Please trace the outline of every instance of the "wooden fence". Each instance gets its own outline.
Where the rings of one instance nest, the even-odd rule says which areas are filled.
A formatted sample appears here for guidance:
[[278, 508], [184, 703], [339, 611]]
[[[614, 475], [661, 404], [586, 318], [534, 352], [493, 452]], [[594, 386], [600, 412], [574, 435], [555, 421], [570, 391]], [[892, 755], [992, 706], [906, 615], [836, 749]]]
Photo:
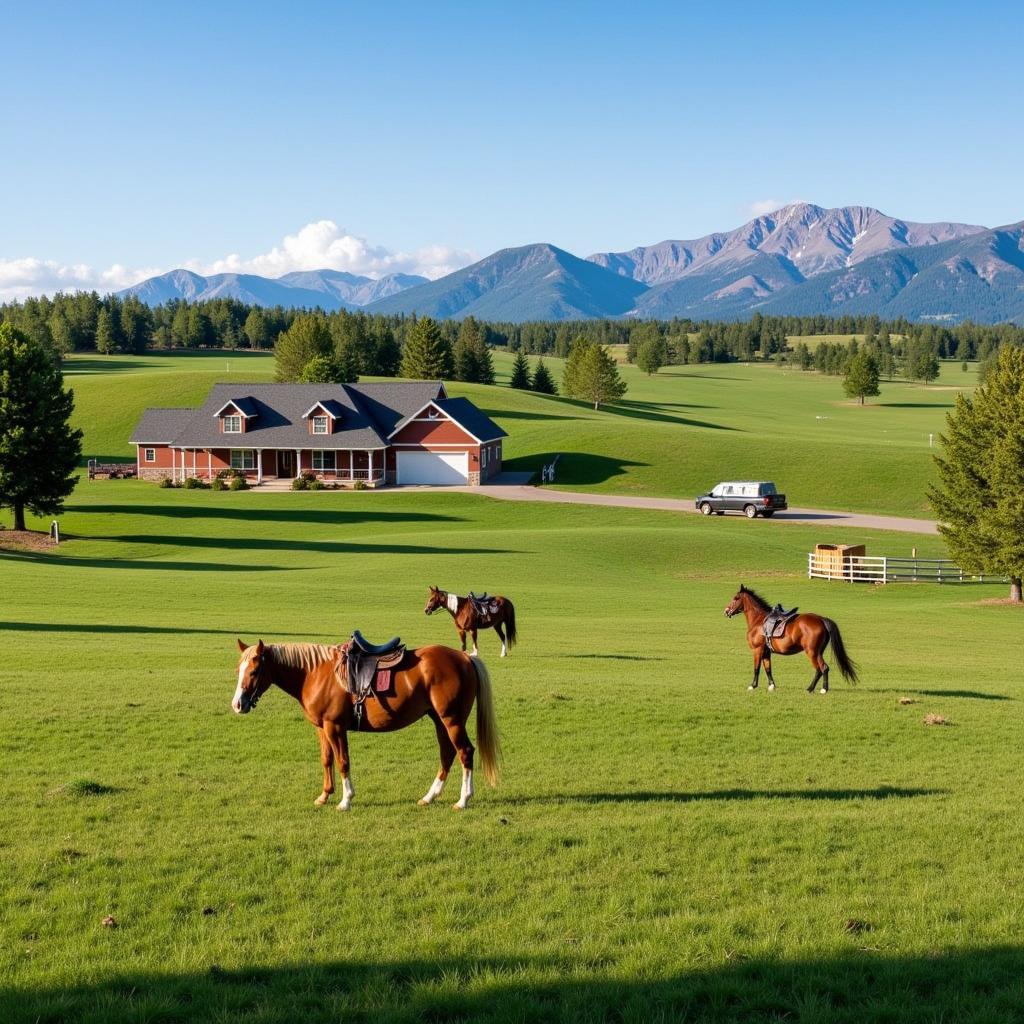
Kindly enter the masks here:
[[1005, 582], [1005, 577], [968, 573], [948, 559], [936, 559], [856, 555], [839, 559], [812, 552], [808, 554], [807, 570], [809, 578], [858, 582], [884, 583], [895, 582], [964, 583]]

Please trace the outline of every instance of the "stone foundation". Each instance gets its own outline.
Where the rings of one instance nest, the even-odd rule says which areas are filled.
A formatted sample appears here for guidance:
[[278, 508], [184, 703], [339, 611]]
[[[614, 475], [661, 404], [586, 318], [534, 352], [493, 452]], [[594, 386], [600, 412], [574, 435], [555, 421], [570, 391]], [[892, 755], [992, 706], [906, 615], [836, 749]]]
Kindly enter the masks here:
[[138, 475], [139, 479], [156, 482], [168, 478], [172, 477], [172, 470], [168, 468], [148, 467], [143, 466], [139, 468]]

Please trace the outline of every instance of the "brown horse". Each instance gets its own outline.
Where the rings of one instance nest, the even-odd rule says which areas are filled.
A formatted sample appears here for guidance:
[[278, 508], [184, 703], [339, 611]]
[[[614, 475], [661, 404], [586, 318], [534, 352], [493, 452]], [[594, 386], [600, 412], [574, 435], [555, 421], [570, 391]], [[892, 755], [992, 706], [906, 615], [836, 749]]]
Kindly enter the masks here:
[[488, 597], [486, 604], [495, 611], [479, 612], [469, 597], [463, 597], [431, 586], [424, 613], [430, 615], [445, 607], [453, 617], [460, 638], [462, 651], [466, 650], [466, 632], [472, 635], [473, 646], [472, 655], [478, 655], [477, 634], [478, 629], [494, 628], [501, 641], [501, 658], [505, 656], [517, 639], [515, 610], [511, 600], [501, 596]]
[[314, 803], [324, 805], [334, 791], [334, 764], [337, 760], [342, 779], [342, 798], [337, 810], [349, 810], [353, 798], [347, 737], [349, 730], [381, 733], [404, 728], [426, 716], [434, 723], [440, 752], [440, 770], [419, 804], [427, 805], [440, 795], [457, 752], [463, 769], [461, 794], [454, 808], [464, 810], [473, 794], [474, 748], [465, 729], [475, 700], [477, 740], [483, 772], [490, 786], [497, 785], [500, 748], [490, 677], [482, 660], [437, 644], [408, 651], [394, 670], [389, 694], [375, 692], [365, 700], [363, 712], [358, 718], [352, 694], [341, 684], [335, 670], [337, 647], [308, 643], [246, 645], [239, 639], [240, 658], [232, 707], [237, 714], [249, 713], [272, 684], [298, 700], [306, 717], [317, 728], [323, 769], [323, 791]]
[[754, 663], [753, 680], [748, 689], [757, 689], [762, 664], [766, 670], [770, 692], [776, 688], [771, 666], [771, 654], [790, 655], [804, 651], [816, 670], [807, 692], [812, 694], [818, 681], [822, 680], [820, 693], [825, 694], [829, 691], [829, 667], [823, 657], [823, 653], [831, 640], [836, 659], [844, 679], [856, 684], [858, 678], [856, 666], [847, 655], [839, 628], [833, 620], [811, 613], [798, 614], [787, 622], [783, 635], [769, 640], [764, 636], [763, 625], [771, 609], [767, 602], [753, 591], [742, 585], [724, 611], [725, 616], [731, 618], [742, 610], [747, 620], [747, 641], [753, 653]]

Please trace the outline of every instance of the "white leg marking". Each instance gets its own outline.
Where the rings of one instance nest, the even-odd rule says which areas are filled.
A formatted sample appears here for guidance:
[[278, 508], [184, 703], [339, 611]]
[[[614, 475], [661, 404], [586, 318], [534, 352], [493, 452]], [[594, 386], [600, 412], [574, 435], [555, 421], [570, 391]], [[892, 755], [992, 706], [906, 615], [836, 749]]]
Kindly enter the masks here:
[[478, 649], [475, 643], [474, 644], [471, 654], [472, 654], [472, 656], [478, 656]]
[[346, 811], [350, 809], [352, 800], [355, 794], [355, 790], [348, 776], [342, 776], [342, 790], [343, 796], [338, 806], [338, 811]]
[[454, 809], [459, 810], [465, 809], [468, 805], [470, 798], [474, 795], [472, 775], [472, 770], [464, 768], [460, 798], [458, 802], [454, 805]]
[[427, 792], [419, 802], [422, 805], [429, 805], [442, 793], [445, 782], [439, 777], [435, 777], [430, 786]]
[[504, 658], [507, 654], [507, 648], [505, 643], [503, 641], [501, 648], [501, 652], [500, 657]]
[[770, 692], [775, 690], [775, 685], [773, 682], [769, 684], [768, 689]]

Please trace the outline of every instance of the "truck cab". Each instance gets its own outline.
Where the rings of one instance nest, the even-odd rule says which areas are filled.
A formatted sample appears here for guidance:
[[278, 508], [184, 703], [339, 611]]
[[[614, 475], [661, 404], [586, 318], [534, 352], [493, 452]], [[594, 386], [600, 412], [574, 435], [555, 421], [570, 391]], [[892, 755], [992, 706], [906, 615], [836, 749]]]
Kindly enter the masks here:
[[696, 509], [706, 516], [713, 514], [721, 515], [727, 512], [740, 512], [750, 519], [758, 517], [771, 518], [776, 511], [784, 510], [788, 507], [785, 496], [779, 493], [774, 483], [769, 481], [726, 481], [718, 484], [709, 492], [698, 497], [695, 502]]

